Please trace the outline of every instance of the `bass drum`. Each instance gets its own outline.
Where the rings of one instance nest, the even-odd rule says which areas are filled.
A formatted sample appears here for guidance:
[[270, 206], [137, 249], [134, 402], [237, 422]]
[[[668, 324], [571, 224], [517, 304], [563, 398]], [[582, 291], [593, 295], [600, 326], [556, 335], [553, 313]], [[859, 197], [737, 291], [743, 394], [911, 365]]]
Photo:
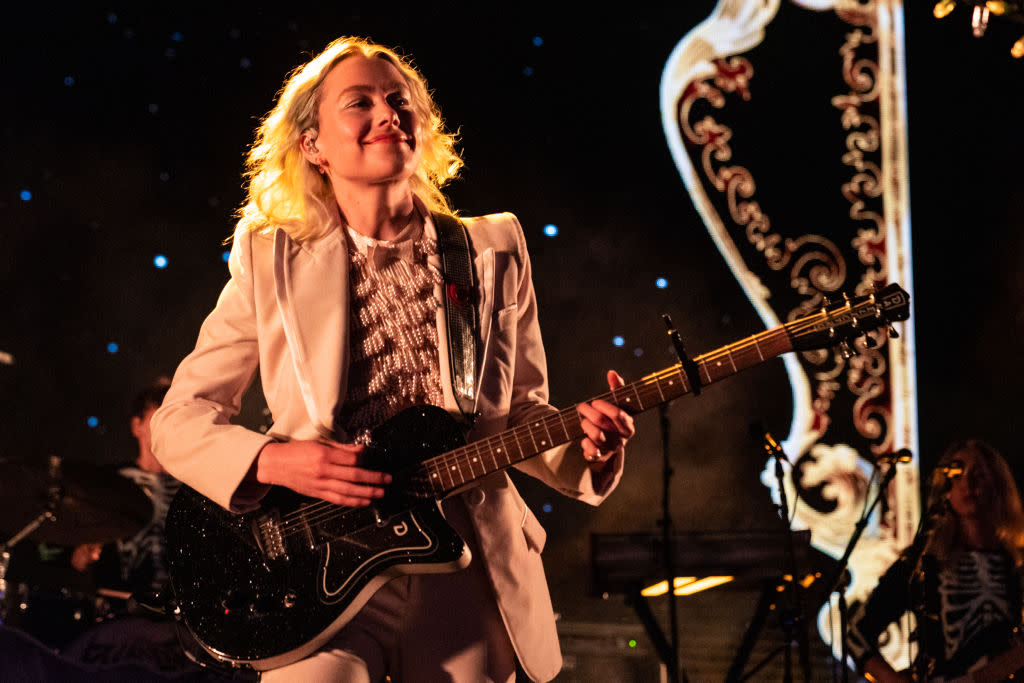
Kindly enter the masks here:
[[106, 602], [92, 594], [71, 589], [32, 585], [25, 583], [17, 583], [10, 587], [6, 596], [6, 625], [27, 633], [53, 649], [60, 650], [89, 629], [99, 620], [105, 618]]
[[88, 630], [60, 652], [61, 656], [94, 671], [115, 671], [127, 667], [144, 669], [159, 676], [177, 681], [215, 682], [222, 683], [226, 680], [258, 680], [246, 672], [228, 669], [211, 659], [181, 626], [171, 620], [134, 616], [128, 616], [99, 624]]

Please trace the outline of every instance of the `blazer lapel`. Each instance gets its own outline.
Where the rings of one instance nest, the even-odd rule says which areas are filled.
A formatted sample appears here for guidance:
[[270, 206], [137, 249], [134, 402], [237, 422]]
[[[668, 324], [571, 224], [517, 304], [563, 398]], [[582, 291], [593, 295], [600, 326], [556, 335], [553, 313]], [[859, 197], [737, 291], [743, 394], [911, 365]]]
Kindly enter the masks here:
[[311, 243], [297, 243], [281, 230], [276, 233], [274, 249], [274, 270], [277, 302], [294, 365], [294, 370], [308, 414], [318, 433], [323, 437], [334, 438], [334, 409], [343, 402], [347, 379], [349, 297], [347, 248], [342, 230], [336, 227], [325, 236]]

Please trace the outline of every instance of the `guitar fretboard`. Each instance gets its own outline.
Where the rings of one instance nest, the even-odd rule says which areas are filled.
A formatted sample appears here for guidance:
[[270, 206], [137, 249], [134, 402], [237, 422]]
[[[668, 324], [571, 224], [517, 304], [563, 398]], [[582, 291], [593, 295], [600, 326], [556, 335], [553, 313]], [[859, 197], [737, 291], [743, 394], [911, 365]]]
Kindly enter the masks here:
[[[421, 463], [422, 471], [415, 477], [417, 493], [440, 498], [494, 472], [502, 470], [561, 444], [580, 439], [584, 436], [577, 409], [571, 407], [426, 460]], [[793, 346], [787, 324], [695, 358], [694, 362], [700, 386], [706, 386], [792, 350]], [[677, 364], [594, 398], [607, 401], [632, 414], [639, 413], [691, 392], [693, 387], [681, 364]]]

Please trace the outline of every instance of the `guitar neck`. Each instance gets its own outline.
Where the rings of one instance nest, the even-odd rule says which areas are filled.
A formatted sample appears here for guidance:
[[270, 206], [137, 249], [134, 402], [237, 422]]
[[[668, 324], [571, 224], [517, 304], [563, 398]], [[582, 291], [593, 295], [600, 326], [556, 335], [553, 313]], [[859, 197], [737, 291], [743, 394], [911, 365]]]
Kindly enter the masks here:
[[[422, 470], [417, 477], [430, 496], [443, 497], [494, 472], [503, 470], [561, 444], [581, 439], [584, 435], [577, 410], [574, 406], [426, 460], [421, 463]], [[694, 363], [700, 387], [706, 386], [792, 350], [793, 344], [788, 323], [695, 358]], [[605, 400], [632, 414], [640, 413], [691, 392], [693, 388], [682, 364], [677, 364], [590, 400]]]

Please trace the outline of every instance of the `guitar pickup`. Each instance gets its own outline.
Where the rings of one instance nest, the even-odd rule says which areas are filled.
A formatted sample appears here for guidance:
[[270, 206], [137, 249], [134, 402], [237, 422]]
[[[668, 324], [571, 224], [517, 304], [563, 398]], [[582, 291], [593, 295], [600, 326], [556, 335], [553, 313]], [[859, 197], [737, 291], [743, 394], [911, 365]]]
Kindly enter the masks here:
[[252, 530], [257, 544], [264, 556], [271, 560], [283, 559], [287, 561], [288, 557], [278, 514], [275, 509], [274, 513], [258, 516], [252, 521]]

